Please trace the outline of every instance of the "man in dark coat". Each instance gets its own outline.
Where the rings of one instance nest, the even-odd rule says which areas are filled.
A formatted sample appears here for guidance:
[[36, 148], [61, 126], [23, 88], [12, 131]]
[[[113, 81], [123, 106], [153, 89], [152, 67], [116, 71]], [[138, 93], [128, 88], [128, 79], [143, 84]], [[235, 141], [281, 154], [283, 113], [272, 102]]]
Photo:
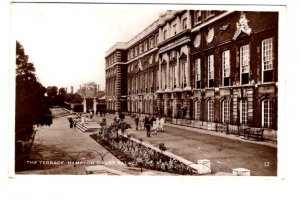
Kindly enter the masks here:
[[147, 137], [151, 137], [150, 134], [151, 127], [151, 123], [149, 118], [147, 115], [144, 120], [146, 121], [144, 121], [147, 135]]
[[136, 130], [138, 130], [139, 120], [139, 119], [138, 115], [136, 115], [134, 120], [136, 125]]

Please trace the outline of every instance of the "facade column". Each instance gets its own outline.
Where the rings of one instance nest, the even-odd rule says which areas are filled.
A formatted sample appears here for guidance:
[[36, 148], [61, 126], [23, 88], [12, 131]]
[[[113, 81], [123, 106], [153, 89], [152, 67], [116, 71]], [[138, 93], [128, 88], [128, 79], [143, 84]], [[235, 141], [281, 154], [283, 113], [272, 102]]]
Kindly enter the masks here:
[[177, 52], [177, 61], [175, 67], [176, 84], [176, 89], [180, 89], [180, 71], [179, 66], [180, 68], [179, 58], [180, 54], [178, 50]]
[[84, 96], [83, 103], [83, 112], [86, 113], [87, 111], [86, 98]]
[[155, 77], [158, 79], [159, 85], [159, 91], [163, 90], [162, 89], [162, 81], [161, 83], [162, 79], [162, 75], [161, 71], [162, 73], [161, 64], [161, 60], [159, 57], [159, 64], [158, 77]]
[[190, 119], [190, 95], [186, 92], [185, 91], [184, 98], [183, 97], [184, 101], [183, 103], [186, 108], [187, 113], [186, 116], [187, 119]]
[[167, 55], [167, 67], [166, 65], [167, 69], [166, 71], [167, 75], [167, 83], [164, 83], [168, 86], [167, 87], [166, 89], [169, 90], [170, 88], [170, 60], [169, 62], [170, 58], [168, 52]]
[[93, 103], [93, 110], [94, 114], [97, 114], [97, 102], [95, 97], [94, 96]]
[[187, 48], [187, 58], [186, 69], [187, 85], [185, 88], [185, 90], [191, 90], [190, 81], [191, 74], [190, 65], [190, 50], [191, 49]]
[[[163, 36], [162, 27], [160, 27], [159, 30], [159, 38], [158, 36], [159, 40], [159, 41], [156, 42], [160, 43], [158, 42], [163, 41]], [[155, 38], [154, 39], [155, 41]]]

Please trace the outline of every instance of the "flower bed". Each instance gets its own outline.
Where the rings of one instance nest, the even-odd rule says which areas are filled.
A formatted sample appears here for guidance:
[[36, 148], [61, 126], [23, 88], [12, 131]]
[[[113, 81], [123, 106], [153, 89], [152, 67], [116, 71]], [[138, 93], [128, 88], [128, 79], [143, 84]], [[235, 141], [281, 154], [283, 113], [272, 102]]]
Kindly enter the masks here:
[[194, 169], [176, 159], [171, 158], [163, 153], [166, 149], [166, 148], [162, 142], [159, 146], [160, 151], [157, 150], [144, 145], [142, 139], [138, 140], [132, 139], [130, 135], [128, 136], [118, 133], [119, 131], [124, 132], [124, 127], [128, 128], [129, 126], [125, 124], [127, 123], [122, 121], [120, 125], [118, 121], [118, 123], [114, 123], [111, 125], [102, 127], [98, 134], [96, 133], [90, 136], [119, 159], [128, 166], [135, 167], [145, 168], [155, 170], [184, 175], [192, 175], [197, 173]]

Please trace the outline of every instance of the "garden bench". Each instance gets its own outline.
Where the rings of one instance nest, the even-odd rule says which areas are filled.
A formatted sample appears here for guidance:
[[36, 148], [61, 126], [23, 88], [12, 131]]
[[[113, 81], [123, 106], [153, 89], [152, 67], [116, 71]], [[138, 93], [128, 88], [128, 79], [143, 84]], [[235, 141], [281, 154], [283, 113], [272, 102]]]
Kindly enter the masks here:
[[265, 130], [262, 128], [249, 128], [251, 129], [247, 129], [247, 131], [244, 131], [244, 139], [248, 139], [249, 140], [251, 138], [256, 140], [263, 141], [265, 139], [264, 136], [263, 131]]
[[245, 137], [245, 133], [247, 133], [249, 131], [250, 127], [245, 125], [240, 125], [238, 128], [238, 130], [236, 134], [238, 134], [235, 136], [239, 136], [244, 135]]

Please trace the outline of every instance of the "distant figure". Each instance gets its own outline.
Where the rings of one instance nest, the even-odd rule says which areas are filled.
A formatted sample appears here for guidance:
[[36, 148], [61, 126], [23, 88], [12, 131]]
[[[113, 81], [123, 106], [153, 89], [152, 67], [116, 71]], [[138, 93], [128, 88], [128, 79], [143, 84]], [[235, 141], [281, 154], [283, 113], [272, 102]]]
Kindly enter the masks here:
[[136, 125], [136, 130], [138, 130], [139, 120], [139, 119], [138, 115], [136, 115], [134, 120]]
[[90, 114], [90, 119], [94, 118], [93, 117], [93, 111], [91, 111]]
[[149, 118], [147, 115], [144, 120], [144, 124], [145, 122], [144, 126], [145, 125], [147, 137], [151, 137], [150, 134], [151, 127], [151, 123]]
[[163, 133], [164, 129], [164, 126], [165, 120], [163, 116], [160, 120], [160, 129]]
[[[152, 128], [154, 132], [155, 135], [157, 135], [158, 128], [159, 122], [159, 120], [153, 120], [152, 123]], [[152, 119], [153, 119], [153, 118], [152, 117]]]
[[158, 118], [156, 118], [156, 123], [155, 121], [156, 127], [156, 131], [160, 131], [160, 119]]
[[139, 122], [141, 129], [143, 129], [144, 131], [145, 127], [145, 123], [144, 125], [145, 119], [146, 118], [142, 116], [140, 119], [140, 122]]
[[154, 123], [156, 120], [156, 119], [153, 115], [150, 120], [151, 128], [152, 128]]
[[70, 128], [74, 128], [73, 127], [74, 122], [72, 117], [70, 117], [69, 120]]
[[72, 127], [76, 128], [77, 122], [77, 120], [74, 120], [74, 126]]

